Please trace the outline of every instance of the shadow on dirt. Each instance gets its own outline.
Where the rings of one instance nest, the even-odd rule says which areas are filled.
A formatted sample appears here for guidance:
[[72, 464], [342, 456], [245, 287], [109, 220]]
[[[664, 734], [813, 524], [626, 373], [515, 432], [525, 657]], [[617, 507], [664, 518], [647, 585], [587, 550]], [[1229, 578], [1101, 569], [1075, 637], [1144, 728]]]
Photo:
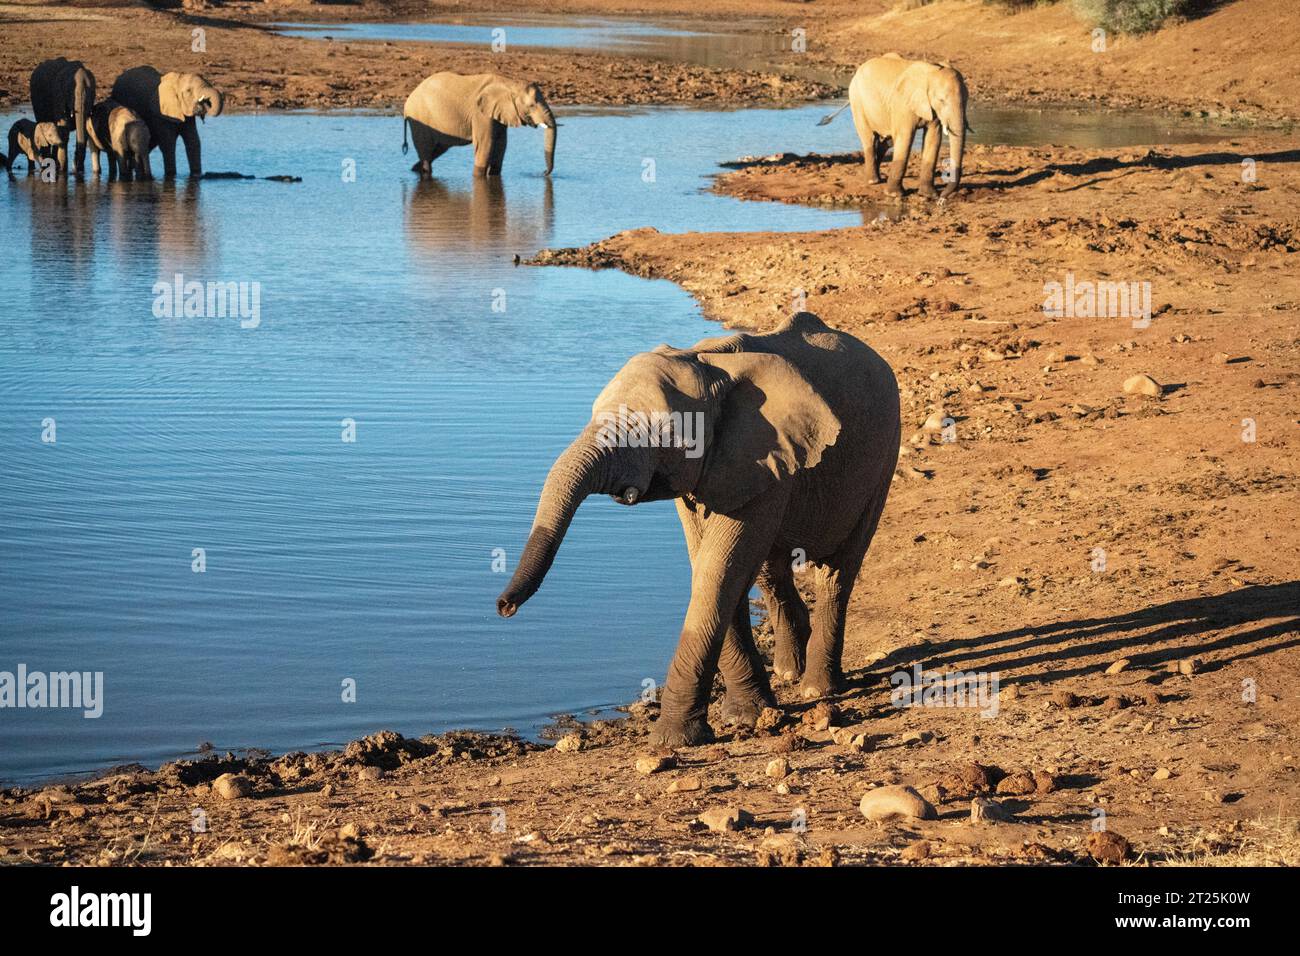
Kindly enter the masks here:
[[1010, 685], [1025, 680], [1043, 684], [1098, 672], [1098, 660], [1071, 666], [1080, 659], [1129, 657], [1131, 670], [1160, 669], [1167, 663], [1194, 655], [1215, 655], [1201, 666], [1208, 673], [1231, 663], [1300, 645], [1300, 580], [1287, 583], [1252, 586], [1218, 595], [1173, 601], [1126, 613], [1019, 628], [976, 637], [906, 648], [876, 666], [896, 669], [922, 663], [926, 670], [1022, 671], [1044, 663], [1052, 669], [1021, 678], [1006, 675], [1000, 682]]

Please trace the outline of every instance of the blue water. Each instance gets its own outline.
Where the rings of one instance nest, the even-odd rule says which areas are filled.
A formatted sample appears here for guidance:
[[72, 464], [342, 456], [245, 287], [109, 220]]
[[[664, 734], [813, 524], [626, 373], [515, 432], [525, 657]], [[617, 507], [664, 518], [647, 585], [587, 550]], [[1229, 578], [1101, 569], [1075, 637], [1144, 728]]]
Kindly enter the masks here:
[[[678, 287], [615, 273], [513, 266], [540, 248], [583, 244], [635, 226], [683, 230], [816, 229], [861, 223], [860, 214], [730, 200], [702, 191], [720, 159], [803, 144], [820, 151], [852, 148], [852, 124], [816, 129], [821, 108], [744, 112], [676, 110], [562, 112], [555, 177], [542, 177], [541, 131], [513, 131], [501, 182], [473, 181], [469, 148], [452, 150], [435, 163], [436, 182], [419, 184], [400, 151], [401, 121], [388, 115], [222, 115], [201, 128], [206, 169], [302, 176], [300, 184], [259, 181], [46, 184], [26, 177], [0, 185], [0, 289], [0, 670], [103, 671], [106, 703], [97, 721], [72, 710], [0, 710], [0, 779], [13, 783], [136, 760], [153, 765], [199, 747], [293, 749], [333, 745], [385, 727], [412, 735], [458, 727], [535, 732], [551, 715], [627, 702], [667, 669], [688, 596], [688, 565], [671, 503], [625, 508], [594, 498], [581, 510], [544, 589], [511, 621], [497, 618], [493, 605], [523, 545], [546, 468], [589, 417], [592, 398], [629, 355], [664, 341], [683, 345], [719, 331]], [[260, 283], [260, 325], [244, 329], [237, 318], [156, 318], [153, 285], [184, 279]], [[206, 549], [206, 572], [191, 571], [194, 548]], [[356, 442], [342, 442], [343, 418], [356, 420]], [[356, 680], [356, 703], [342, 702], [342, 681]], [[53, 418], [57, 442], [42, 442], [43, 420]], [[496, 548], [505, 549], [505, 571], [492, 570]]]

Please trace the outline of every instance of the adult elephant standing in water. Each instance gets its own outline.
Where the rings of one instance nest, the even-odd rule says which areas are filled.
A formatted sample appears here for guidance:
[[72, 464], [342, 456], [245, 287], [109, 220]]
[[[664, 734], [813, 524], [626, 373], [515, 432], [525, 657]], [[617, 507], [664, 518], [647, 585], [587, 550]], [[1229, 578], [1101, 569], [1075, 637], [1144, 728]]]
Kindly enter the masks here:
[[[42, 62], [33, 71], [30, 78], [30, 95], [36, 122], [62, 123], [75, 129], [75, 171], [78, 177], [83, 176], [87, 141], [87, 126], [94, 103], [96, 87], [94, 74], [79, 61], [72, 61], [60, 57]], [[68, 168], [65, 144], [59, 151], [57, 158], [60, 171], [65, 174]]]
[[430, 176], [431, 162], [453, 146], [474, 145], [474, 175], [500, 175], [507, 139], [507, 128], [526, 125], [545, 128], [544, 143], [546, 174], [552, 173], [556, 140], [556, 122], [541, 90], [535, 83], [526, 83], [495, 74], [463, 75], [443, 71], [426, 78], [408, 97], [404, 106], [403, 154], [408, 150], [406, 131], [408, 126], [419, 160], [412, 168], [424, 178]]
[[[751, 633], [748, 592], [756, 582], [766, 599], [777, 642], [773, 663], [779, 676], [791, 679], [802, 672], [801, 695], [807, 699], [834, 692], [840, 680], [846, 609], [856, 577], [884, 506], [898, 456], [901, 424], [897, 382], [887, 363], [860, 340], [826, 326], [811, 313], [799, 313], [772, 333], [707, 339], [684, 351], [666, 346], [633, 357], [596, 398], [591, 422], [555, 462], [544, 485], [530, 535], [513, 577], [497, 601], [498, 614], [510, 618], [541, 586], [580, 503], [591, 494], [608, 494], [624, 505], [675, 498], [693, 570], [691, 596], [680, 640], [670, 668], [653, 740], [663, 746], [697, 745], [712, 738], [706, 718], [715, 671], [720, 670], [727, 688], [722, 717], [732, 723], [753, 725], [763, 708], [776, 704]], [[813, 621], [794, 583], [795, 568], [815, 569], [816, 611]], [[634, 581], [626, 589], [631, 601], [637, 592]]]
[[176, 174], [176, 143], [178, 136], [184, 143], [190, 176], [196, 178], [202, 175], [201, 147], [196, 120], [201, 121], [208, 115], [217, 116], [221, 114], [224, 103], [223, 95], [199, 74], [172, 72], [164, 74], [149, 66], [141, 66], [126, 71], [117, 77], [112, 90], [113, 99], [136, 114], [148, 126], [152, 147], [156, 146], [162, 154], [165, 178], [174, 178]]

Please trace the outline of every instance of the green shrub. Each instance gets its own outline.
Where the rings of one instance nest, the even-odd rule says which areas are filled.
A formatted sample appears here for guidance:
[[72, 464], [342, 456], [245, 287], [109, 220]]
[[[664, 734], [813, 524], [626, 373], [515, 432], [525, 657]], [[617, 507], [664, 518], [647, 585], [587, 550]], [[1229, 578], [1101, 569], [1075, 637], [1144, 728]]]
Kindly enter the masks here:
[[1072, 0], [1078, 14], [1091, 24], [1116, 33], [1139, 34], [1151, 32], [1160, 28], [1168, 19], [1189, 13], [1198, 0]]

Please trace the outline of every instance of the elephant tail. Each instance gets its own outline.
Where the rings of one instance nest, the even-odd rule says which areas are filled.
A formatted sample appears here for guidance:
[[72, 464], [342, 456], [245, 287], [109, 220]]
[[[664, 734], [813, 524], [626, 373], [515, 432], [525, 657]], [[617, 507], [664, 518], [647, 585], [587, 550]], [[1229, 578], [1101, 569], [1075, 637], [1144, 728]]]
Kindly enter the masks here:
[[827, 125], [833, 121], [839, 114], [849, 107], [850, 102], [846, 102], [846, 103], [833, 112], [823, 117], [818, 121], [817, 125], [822, 126]]
[[402, 152], [404, 156], [408, 153], [409, 147], [407, 137], [407, 133], [410, 123], [410, 118], [407, 116], [403, 116], [403, 137]]

